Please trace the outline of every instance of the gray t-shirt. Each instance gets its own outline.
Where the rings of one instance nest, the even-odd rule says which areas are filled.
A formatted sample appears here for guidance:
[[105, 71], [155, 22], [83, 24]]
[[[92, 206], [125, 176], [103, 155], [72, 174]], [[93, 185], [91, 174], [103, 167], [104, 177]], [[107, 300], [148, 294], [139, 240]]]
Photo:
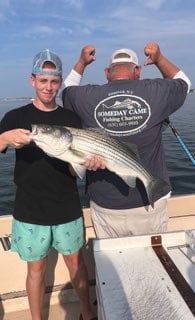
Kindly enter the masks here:
[[[144, 165], [152, 174], [161, 178], [169, 184], [164, 187], [156, 200], [167, 194], [171, 190], [170, 183], [166, 167], [165, 159], [162, 141], [162, 132], [164, 129], [163, 121], [167, 118], [180, 107], [182, 106], [185, 100], [188, 88], [186, 82], [181, 79], [145, 79], [143, 80], [116, 80], [103, 85], [95, 85], [75, 86], [67, 87], [62, 94], [64, 107], [74, 111], [80, 116], [83, 128], [99, 128], [121, 141], [125, 143], [131, 143], [136, 145], [141, 160]], [[101, 207], [113, 209], [126, 209], [144, 206], [149, 204], [145, 189], [141, 181], [137, 179], [136, 188], [129, 188], [122, 179], [115, 174], [107, 170], [98, 170], [95, 172], [87, 171], [87, 190], [91, 200], [92, 200]]]

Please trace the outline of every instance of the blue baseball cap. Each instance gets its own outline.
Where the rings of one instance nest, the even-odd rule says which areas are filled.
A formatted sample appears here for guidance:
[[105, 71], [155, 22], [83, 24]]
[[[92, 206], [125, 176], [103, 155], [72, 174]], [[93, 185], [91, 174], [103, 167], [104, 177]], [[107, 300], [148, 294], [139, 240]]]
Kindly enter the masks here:
[[[39, 75], [51, 75], [62, 76], [62, 62], [60, 58], [53, 52], [48, 49], [47, 49], [40, 52], [34, 57], [33, 61], [32, 74]], [[55, 65], [56, 69], [57, 70], [51, 70], [47, 71], [43, 69], [43, 66], [45, 62], [50, 62]]]

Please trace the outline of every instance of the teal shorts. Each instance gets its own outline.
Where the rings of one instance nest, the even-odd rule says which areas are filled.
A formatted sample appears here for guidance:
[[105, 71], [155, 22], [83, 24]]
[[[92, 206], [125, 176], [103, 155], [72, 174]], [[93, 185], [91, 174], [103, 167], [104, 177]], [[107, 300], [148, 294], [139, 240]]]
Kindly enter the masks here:
[[13, 219], [12, 228], [11, 250], [18, 253], [22, 260], [29, 261], [35, 261], [40, 260], [46, 257], [49, 253], [53, 246], [57, 251], [63, 255], [70, 255], [75, 253], [80, 250], [84, 243], [84, 232], [83, 217], [75, 220], [68, 223], [58, 225], [48, 226], [38, 225], [21, 222], [17, 220]]

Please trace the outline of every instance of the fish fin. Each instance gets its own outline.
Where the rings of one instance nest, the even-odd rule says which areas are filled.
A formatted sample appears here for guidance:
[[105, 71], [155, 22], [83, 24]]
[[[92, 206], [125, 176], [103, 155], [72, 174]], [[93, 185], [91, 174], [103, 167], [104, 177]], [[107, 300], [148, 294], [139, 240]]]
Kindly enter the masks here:
[[132, 169], [128, 170], [128, 175], [127, 173], [127, 169], [120, 168], [120, 169], [116, 167], [110, 166], [108, 162], [106, 165], [107, 169], [113, 172], [117, 175], [130, 187], [135, 188], [136, 184], [136, 181], [137, 177]]
[[77, 164], [82, 165], [85, 161], [86, 156], [85, 155], [84, 153], [76, 151], [76, 150], [69, 148], [69, 149], [65, 151], [65, 152], [60, 155], [58, 155], [58, 159], [59, 159], [66, 162], [70, 163], [71, 165], [73, 164]]
[[75, 163], [71, 163], [71, 165], [79, 178], [82, 179], [84, 178], [86, 172], [86, 168], [82, 165]]
[[121, 178], [126, 182], [129, 187], [135, 188], [136, 184], [136, 177], [134, 176], [120, 175]]
[[158, 177], [153, 177], [153, 178], [150, 182], [146, 187], [146, 190], [149, 201], [152, 207], [154, 207], [154, 202], [159, 198], [158, 196], [164, 187], [168, 185], [169, 184], [162, 179]]
[[[140, 156], [138, 150], [137, 145], [133, 143], [122, 141], [119, 142], [117, 139], [116, 141], [120, 143], [118, 144], [122, 144], [128, 151], [131, 155], [132, 156], [140, 161]], [[98, 128], [100, 127], [96, 128], [90, 127], [85, 130], [87, 130], [98, 133], [98, 134], [102, 134], [109, 137], [110, 139], [110, 136], [108, 132], [103, 128]]]
[[87, 130], [101, 134], [102, 134], [106, 135], [110, 137], [110, 136], [107, 131], [103, 128], [95, 127], [97, 128], [90, 127], [85, 129], [86, 130]]
[[141, 160], [138, 150], [137, 145], [132, 143], [126, 142], [122, 142], [122, 143], [132, 156], [140, 161]]
[[77, 149], [70, 148], [69, 149], [72, 153], [74, 155], [78, 157], [84, 159], [82, 158], [86, 158], [86, 154], [84, 152], [76, 150]]

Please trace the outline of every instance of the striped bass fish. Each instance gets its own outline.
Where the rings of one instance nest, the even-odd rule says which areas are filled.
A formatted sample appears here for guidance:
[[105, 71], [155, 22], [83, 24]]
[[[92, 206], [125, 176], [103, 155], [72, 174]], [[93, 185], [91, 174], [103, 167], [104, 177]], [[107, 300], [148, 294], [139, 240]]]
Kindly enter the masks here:
[[153, 206], [157, 195], [167, 183], [160, 178], [152, 175], [144, 166], [141, 162], [137, 153], [130, 146], [120, 142], [112, 137], [108, 135], [95, 130], [96, 129], [79, 129], [70, 127], [34, 124], [32, 127], [31, 140], [50, 157], [54, 157], [72, 164], [79, 176], [79, 169], [82, 165], [90, 156], [95, 154], [104, 159], [107, 169], [113, 172], [124, 180], [128, 186], [134, 188], [136, 185], [136, 179], [140, 179], [145, 187], [150, 204]]

